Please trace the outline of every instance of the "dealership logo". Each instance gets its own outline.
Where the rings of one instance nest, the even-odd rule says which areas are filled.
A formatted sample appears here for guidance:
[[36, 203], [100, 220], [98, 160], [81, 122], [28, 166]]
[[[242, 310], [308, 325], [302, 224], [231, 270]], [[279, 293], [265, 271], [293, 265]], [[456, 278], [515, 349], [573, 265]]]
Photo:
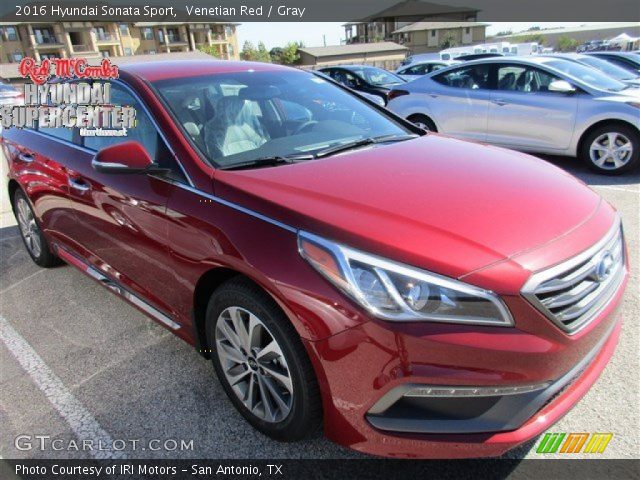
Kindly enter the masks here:
[[595, 275], [597, 281], [602, 282], [608, 278], [611, 273], [613, 269], [614, 263], [614, 259], [612, 253], [607, 251], [603, 255], [596, 268]]
[[546, 433], [537, 448], [536, 453], [543, 454], [553, 454], [557, 453], [566, 454], [575, 454], [579, 453], [594, 454], [603, 454], [613, 436], [613, 433]]

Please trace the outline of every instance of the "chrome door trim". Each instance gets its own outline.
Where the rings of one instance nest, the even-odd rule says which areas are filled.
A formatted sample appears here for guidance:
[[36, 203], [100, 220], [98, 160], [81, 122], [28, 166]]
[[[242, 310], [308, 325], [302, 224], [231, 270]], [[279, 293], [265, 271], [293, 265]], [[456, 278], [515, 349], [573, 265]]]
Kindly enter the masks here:
[[[110, 290], [114, 293], [128, 301], [143, 311], [152, 318], [173, 330], [181, 329], [181, 325], [172, 320], [169, 316], [159, 310], [128, 290], [120, 284], [105, 275], [95, 267], [90, 265], [84, 260], [63, 246], [58, 244], [53, 245], [59, 256], [69, 264], [74, 266]], [[80, 268], [80, 265], [85, 266], [84, 270]]]

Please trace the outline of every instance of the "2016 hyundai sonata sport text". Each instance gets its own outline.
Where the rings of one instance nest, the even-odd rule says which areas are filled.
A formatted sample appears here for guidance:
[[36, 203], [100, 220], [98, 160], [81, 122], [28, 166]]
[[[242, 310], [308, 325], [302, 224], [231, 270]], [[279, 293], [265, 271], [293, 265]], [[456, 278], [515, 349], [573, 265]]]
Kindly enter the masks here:
[[570, 410], [595, 381], [614, 351], [621, 325], [616, 313], [627, 279], [628, 264], [621, 222], [616, 212], [599, 195], [560, 169], [527, 155], [426, 132], [326, 78], [286, 67], [238, 62], [188, 61], [126, 65], [111, 86], [111, 103], [135, 106], [138, 124], [124, 137], [80, 136], [77, 129], [8, 129], [2, 141], [9, 164], [9, 190], [26, 248], [36, 263], [47, 268], [62, 260], [73, 265], [210, 357], [220, 382], [238, 411], [258, 430], [278, 440], [300, 440], [322, 426], [327, 437], [350, 448], [376, 455], [422, 458], [495, 456], [537, 436]]

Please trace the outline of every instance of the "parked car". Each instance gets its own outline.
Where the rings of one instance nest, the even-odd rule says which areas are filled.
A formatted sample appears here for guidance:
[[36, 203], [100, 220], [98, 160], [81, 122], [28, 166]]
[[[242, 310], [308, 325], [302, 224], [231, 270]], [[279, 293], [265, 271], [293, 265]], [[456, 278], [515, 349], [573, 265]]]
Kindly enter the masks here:
[[[360, 96], [375, 103], [376, 104], [383, 107], [386, 105], [386, 99], [384, 99], [380, 96], [365, 92], [352, 89], [349, 90]], [[335, 81], [331, 77], [324, 73], [319, 71], [315, 74], [330, 81]]]
[[507, 54], [503, 53], [491, 52], [486, 52], [484, 53], [474, 53], [461, 55], [455, 58], [458, 61], [468, 61], [481, 59], [486, 58], [490, 58], [506, 56]]
[[407, 81], [392, 73], [377, 67], [362, 65], [343, 65], [320, 68], [318, 71], [326, 74], [339, 83], [354, 90], [377, 96], [383, 100], [386, 104], [388, 91], [393, 87], [404, 83]]
[[640, 87], [640, 76], [628, 70], [618, 66], [614, 63], [594, 55], [576, 54], [569, 53], [561, 54], [557, 53], [549, 56], [577, 62], [594, 68], [617, 80], [635, 87]]
[[608, 46], [609, 46], [609, 42], [605, 40], [592, 40], [584, 43], [578, 46], [576, 50], [577, 53], [582, 53], [586, 52], [599, 51], [607, 50]]
[[504, 146], [515, 149], [558, 155], [578, 156], [597, 172], [608, 174], [619, 174], [633, 169], [638, 165], [640, 152], [640, 90], [632, 88], [592, 68], [579, 63], [546, 56], [485, 59], [447, 68], [421, 78], [390, 92], [388, 108], [424, 128], [460, 137]]
[[602, 52], [590, 52], [587, 54], [602, 58], [619, 66], [628, 70], [637, 75], [640, 74], [640, 60], [639, 56], [631, 52], [619, 52], [606, 51]]
[[9, 163], [9, 192], [27, 252], [38, 265], [48, 268], [63, 259], [208, 356], [228, 398], [250, 424], [272, 438], [291, 441], [312, 435], [322, 425], [328, 438], [359, 451], [379, 455], [416, 458], [496, 456], [541, 434], [577, 403], [610, 360], [622, 327], [616, 313], [629, 275], [620, 217], [597, 193], [558, 168], [528, 155], [424, 132], [405, 120], [310, 72], [264, 63], [189, 60], [121, 65], [119, 79], [111, 80], [111, 103], [135, 107], [137, 124], [123, 136], [80, 136], [78, 129], [9, 129], [1, 143]]
[[413, 80], [423, 75], [460, 62], [454, 61], [430, 60], [432, 61], [422, 61], [411, 64], [407, 66], [402, 66], [397, 69], [395, 74], [407, 81]]
[[409, 65], [415, 63], [424, 61], [437, 60], [442, 60], [439, 53], [426, 53], [424, 54], [416, 54], [408, 55], [401, 61], [401, 66]]

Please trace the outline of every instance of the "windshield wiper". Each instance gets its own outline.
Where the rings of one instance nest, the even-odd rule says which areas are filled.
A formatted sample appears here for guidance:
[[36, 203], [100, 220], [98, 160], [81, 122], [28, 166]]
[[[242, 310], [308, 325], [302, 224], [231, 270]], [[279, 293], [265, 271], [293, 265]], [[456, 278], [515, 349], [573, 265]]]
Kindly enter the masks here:
[[223, 170], [235, 170], [266, 166], [275, 166], [283, 164], [290, 164], [302, 161], [315, 159], [315, 156], [310, 154], [295, 154], [293, 155], [269, 156], [261, 157], [244, 162], [220, 167]]
[[324, 157], [363, 146], [382, 143], [403, 141], [413, 139], [418, 137], [418, 135], [410, 134], [412, 135], [404, 135], [393, 134], [389, 135], [383, 135], [375, 137], [370, 137], [361, 139], [346, 143], [341, 144], [331, 147], [326, 148], [315, 153], [315, 157], [318, 158]]

